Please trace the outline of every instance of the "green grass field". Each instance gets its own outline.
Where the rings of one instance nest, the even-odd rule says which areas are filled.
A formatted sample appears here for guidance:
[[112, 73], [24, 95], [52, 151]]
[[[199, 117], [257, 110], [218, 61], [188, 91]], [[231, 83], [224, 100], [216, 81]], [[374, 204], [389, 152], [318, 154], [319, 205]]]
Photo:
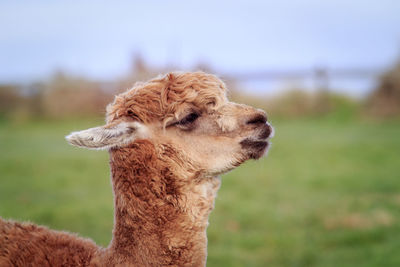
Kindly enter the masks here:
[[[223, 183], [216, 202], [216, 207], [211, 216], [208, 231], [208, 266], [400, 266], [400, 171], [400, 121], [377, 122], [354, 120], [343, 122], [322, 118], [275, 121], [276, 135], [268, 157], [255, 162], [250, 162], [223, 176]], [[80, 130], [98, 125], [103, 121], [94, 119], [82, 121], [38, 121], [22, 123], [0, 122], [0, 216], [43, 224], [55, 229], [64, 229], [93, 239], [105, 247], [110, 240], [113, 220], [112, 200], [107, 152], [83, 150], [69, 146], [63, 136], [74, 130]]]

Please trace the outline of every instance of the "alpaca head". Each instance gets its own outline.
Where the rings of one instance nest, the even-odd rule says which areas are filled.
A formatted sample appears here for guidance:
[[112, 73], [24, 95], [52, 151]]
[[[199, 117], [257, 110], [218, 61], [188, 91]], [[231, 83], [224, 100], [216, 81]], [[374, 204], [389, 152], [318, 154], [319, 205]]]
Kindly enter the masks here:
[[125, 149], [139, 140], [146, 140], [152, 143], [156, 149], [161, 150], [166, 147], [172, 147], [176, 153], [168, 156], [178, 158], [172, 162], [182, 165], [188, 164], [196, 173], [200, 173], [205, 176], [215, 176], [230, 170], [249, 159], [256, 159], [262, 156], [268, 148], [268, 139], [273, 133], [272, 127], [268, 124], [265, 112], [248, 106], [231, 102], [226, 98], [226, 88], [223, 82], [213, 75], [200, 72], [192, 73], [171, 73], [157, 78], [145, 83], [138, 83], [131, 89], [115, 97], [115, 101], [107, 107], [106, 125], [70, 134], [67, 139], [72, 145], [95, 149]]

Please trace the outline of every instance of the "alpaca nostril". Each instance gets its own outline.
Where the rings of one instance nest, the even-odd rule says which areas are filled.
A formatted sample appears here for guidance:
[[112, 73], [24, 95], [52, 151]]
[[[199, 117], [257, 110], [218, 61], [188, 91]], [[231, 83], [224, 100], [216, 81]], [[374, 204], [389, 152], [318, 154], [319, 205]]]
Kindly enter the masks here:
[[266, 123], [261, 132], [259, 136], [260, 139], [263, 139], [272, 138], [274, 134], [274, 130], [272, 126], [267, 123]]
[[263, 114], [259, 114], [253, 117], [249, 120], [248, 120], [246, 124], [265, 124], [267, 121], [267, 117]]

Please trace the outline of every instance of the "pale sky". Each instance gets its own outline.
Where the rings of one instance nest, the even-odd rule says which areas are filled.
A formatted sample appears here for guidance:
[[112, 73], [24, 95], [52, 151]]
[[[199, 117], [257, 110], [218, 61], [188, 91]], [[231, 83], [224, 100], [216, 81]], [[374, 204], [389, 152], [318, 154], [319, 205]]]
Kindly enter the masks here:
[[267, 70], [306, 69], [321, 65], [333, 68], [353, 67], [386, 68], [400, 58], [400, 0], [334, 0], [322, 1], [318, 0], [244, 1], [211, 0], [195, 1], [104, 1], [52, 0], [20, 1], [2, 0], [0, 4], [0, 82], [25, 81], [46, 78], [56, 70], [62, 70], [98, 79], [113, 79], [127, 72], [134, 54], [140, 52], [149, 64], [162, 67], [169, 63], [185, 68], [191, 68], [199, 62], [206, 62], [220, 73]]

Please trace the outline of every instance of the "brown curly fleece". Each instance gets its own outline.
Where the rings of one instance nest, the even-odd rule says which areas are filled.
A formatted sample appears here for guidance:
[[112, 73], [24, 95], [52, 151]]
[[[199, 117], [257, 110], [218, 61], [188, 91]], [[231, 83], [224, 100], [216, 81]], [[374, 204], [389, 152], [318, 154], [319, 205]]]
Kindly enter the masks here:
[[[110, 156], [111, 176], [114, 195], [114, 225], [112, 241], [107, 248], [98, 247], [93, 241], [81, 238], [69, 233], [50, 230], [44, 227], [31, 224], [0, 220], [0, 267], [11, 266], [205, 266], [207, 251], [206, 229], [208, 224], [208, 216], [214, 206], [214, 200], [221, 181], [218, 177], [204, 175], [204, 168], [189, 158], [187, 154], [170, 143], [155, 143], [147, 139], [139, 139], [121, 147], [113, 147], [109, 149]], [[211, 110], [218, 107], [218, 103], [226, 101], [226, 87], [216, 76], [199, 72], [193, 73], [171, 73], [157, 78], [145, 83], [138, 83], [130, 90], [116, 97], [113, 103], [107, 107], [107, 123], [111, 124], [122, 119], [135, 120], [146, 125], [158, 122], [165, 127], [168, 122], [177, 118], [185, 111], [182, 107], [189, 103], [199, 109]], [[246, 107], [251, 113], [255, 111]]]

